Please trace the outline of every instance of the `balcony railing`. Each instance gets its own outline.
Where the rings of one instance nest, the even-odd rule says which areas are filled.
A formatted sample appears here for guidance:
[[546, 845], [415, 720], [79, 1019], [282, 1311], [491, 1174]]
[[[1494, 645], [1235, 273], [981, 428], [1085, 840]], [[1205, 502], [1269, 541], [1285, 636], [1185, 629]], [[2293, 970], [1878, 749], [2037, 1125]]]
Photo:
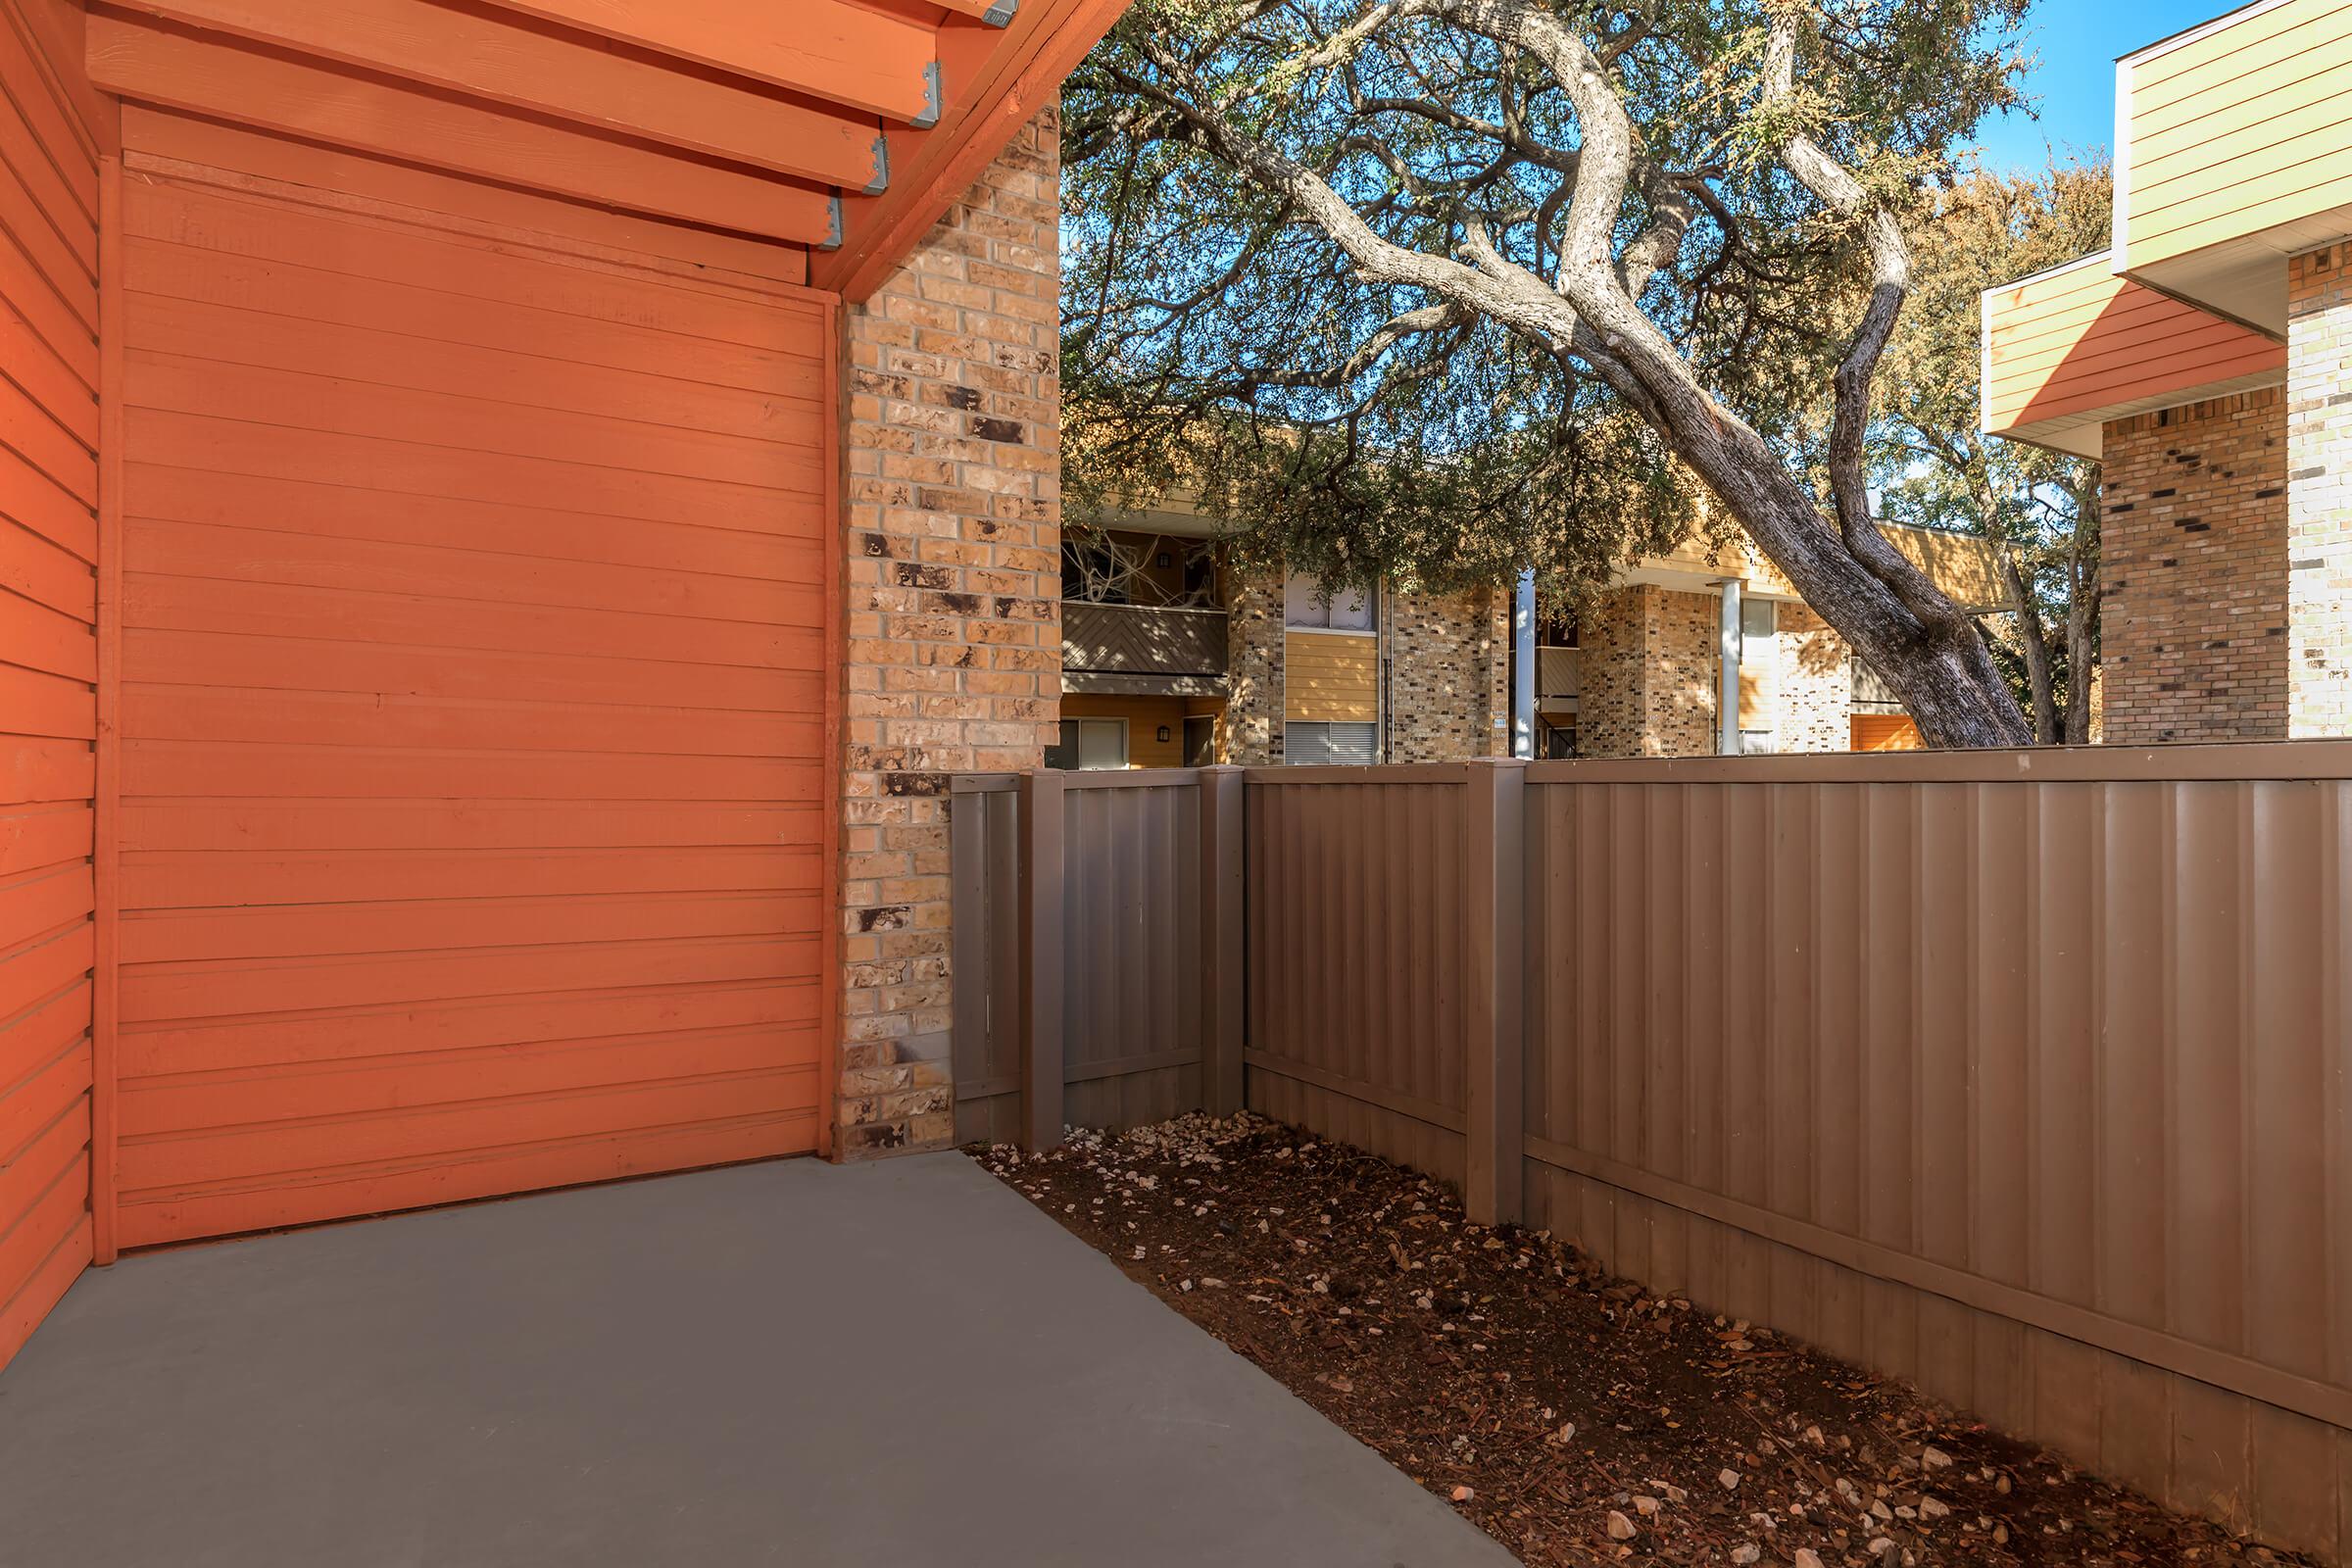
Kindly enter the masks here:
[[1063, 670], [1102, 676], [1174, 676], [1208, 681], [1221, 680], [1227, 669], [1226, 615], [1221, 610], [1113, 605], [1065, 600], [1062, 606]]

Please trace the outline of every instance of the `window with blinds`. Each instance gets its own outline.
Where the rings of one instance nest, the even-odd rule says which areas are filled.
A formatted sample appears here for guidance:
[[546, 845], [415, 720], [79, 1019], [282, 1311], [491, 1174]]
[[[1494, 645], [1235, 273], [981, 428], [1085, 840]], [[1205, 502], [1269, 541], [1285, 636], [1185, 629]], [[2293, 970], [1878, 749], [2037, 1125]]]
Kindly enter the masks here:
[[1377, 725], [1369, 722], [1292, 721], [1285, 724], [1285, 762], [1294, 765], [1369, 765], [1377, 760]]

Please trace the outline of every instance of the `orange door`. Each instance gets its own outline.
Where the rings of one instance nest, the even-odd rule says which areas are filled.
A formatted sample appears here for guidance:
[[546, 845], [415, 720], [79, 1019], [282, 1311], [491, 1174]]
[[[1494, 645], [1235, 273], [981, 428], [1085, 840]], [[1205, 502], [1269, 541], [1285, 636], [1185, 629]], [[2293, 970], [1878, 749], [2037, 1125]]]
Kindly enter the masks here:
[[816, 1145], [824, 931], [830, 317], [819, 296], [744, 289], [479, 233], [480, 225], [228, 179], [130, 177], [125, 188], [120, 1149], [121, 1242], [128, 1247], [812, 1149]]

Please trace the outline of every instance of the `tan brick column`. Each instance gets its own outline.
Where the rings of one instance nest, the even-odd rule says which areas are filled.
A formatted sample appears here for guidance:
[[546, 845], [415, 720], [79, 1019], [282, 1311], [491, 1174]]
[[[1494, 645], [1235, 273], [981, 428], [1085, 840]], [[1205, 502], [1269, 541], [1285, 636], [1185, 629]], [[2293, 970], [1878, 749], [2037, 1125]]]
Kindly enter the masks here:
[[1279, 573], [1261, 572], [1238, 576], [1228, 609], [1229, 691], [1224, 716], [1224, 760], [1237, 765], [1270, 765], [1283, 760], [1285, 620], [1283, 583]]
[[1021, 133], [882, 290], [846, 314], [847, 623], [842, 924], [841, 1077], [834, 1100], [840, 1155], [952, 1143], [948, 783], [953, 772], [1037, 767], [1057, 724], [1059, 692], [1057, 111], [1047, 110]]
[[1388, 662], [1388, 761], [1400, 763], [1459, 760], [1508, 752], [1508, 592], [1479, 591], [1449, 596], [1395, 591], [1384, 597], [1383, 653]]
[[1671, 757], [1714, 755], [1715, 745], [1718, 601], [1713, 595], [1686, 593], [1644, 584], [1624, 587], [1598, 597], [1580, 613], [1580, 754], [1589, 757]]
[[2340, 242], [2289, 259], [2286, 414], [2288, 637], [2288, 733], [2294, 737], [2352, 735], [2352, 243]]

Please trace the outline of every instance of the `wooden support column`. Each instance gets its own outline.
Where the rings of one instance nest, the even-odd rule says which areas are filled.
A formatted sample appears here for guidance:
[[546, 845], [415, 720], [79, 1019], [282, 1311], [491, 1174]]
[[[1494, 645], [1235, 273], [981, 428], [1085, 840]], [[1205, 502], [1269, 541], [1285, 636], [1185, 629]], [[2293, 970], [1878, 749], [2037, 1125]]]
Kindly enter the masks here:
[[1525, 837], [1524, 760], [1487, 760], [1466, 763], [1467, 789], [1463, 824], [1467, 886], [1465, 904], [1467, 1091], [1466, 1211], [1471, 1222], [1490, 1225], [1518, 1222], [1522, 1216], [1524, 1115], [1523, 1030]]
[[1021, 968], [1020, 1037], [1021, 1147], [1032, 1153], [1063, 1143], [1063, 998], [1064, 778], [1056, 769], [1039, 769], [1022, 774], [1018, 786], [1020, 863], [1019, 920]]
[[1202, 1007], [1201, 1090], [1203, 1108], [1214, 1117], [1232, 1116], [1244, 1107], [1245, 991], [1244, 770], [1235, 766], [1211, 766], [1199, 769]]

